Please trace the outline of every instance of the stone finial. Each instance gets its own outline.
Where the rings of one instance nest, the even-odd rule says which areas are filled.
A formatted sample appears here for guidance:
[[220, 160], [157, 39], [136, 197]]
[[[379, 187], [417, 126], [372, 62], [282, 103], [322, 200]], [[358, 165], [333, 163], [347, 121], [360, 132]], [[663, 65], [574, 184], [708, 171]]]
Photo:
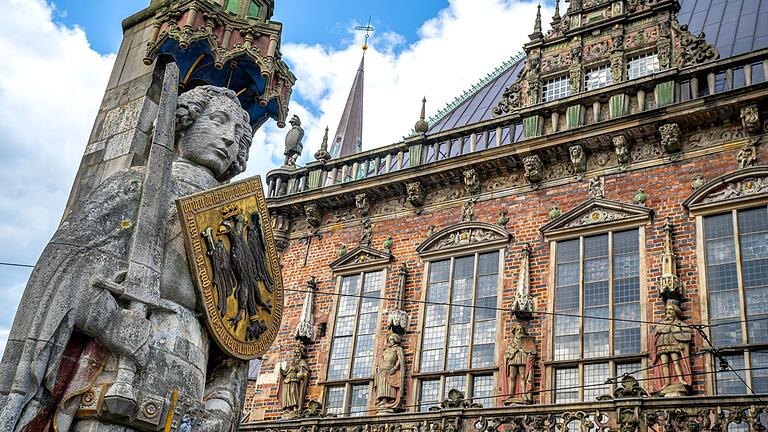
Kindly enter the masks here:
[[599, 176], [595, 176], [589, 179], [589, 183], [588, 196], [593, 199], [600, 198], [604, 198], [605, 193], [604, 190], [604, 178]]
[[673, 251], [672, 234], [672, 224], [670, 218], [667, 217], [663, 228], [664, 232], [664, 249], [662, 259], [662, 271], [660, 293], [664, 299], [674, 298], [679, 299], [681, 294], [681, 283], [676, 273], [676, 268], [675, 255]]
[[480, 184], [477, 173], [475, 169], [468, 169], [463, 172], [463, 177], [465, 186], [465, 190], [468, 195], [476, 195], [480, 190]]
[[740, 168], [746, 168], [754, 165], [757, 159], [757, 150], [756, 146], [757, 142], [757, 138], [749, 138], [748, 140], [737, 153], [736, 158]]
[[562, 212], [560, 208], [556, 206], [555, 206], [550, 209], [550, 210], [548, 214], [549, 219], [552, 220], [556, 219], [558, 217], [562, 214]]
[[392, 237], [390, 236], [388, 236], [383, 243], [383, 246], [386, 251], [391, 254], [391, 251], [394, 244], [394, 241]]
[[556, 29], [561, 20], [560, 11], [560, 0], [555, 0], [555, 7], [554, 14], [552, 19], [551, 28]]
[[512, 306], [512, 312], [515, 317], [522, 320], [530, 320], [534, 306], [530, 293], [530, 257], [531, 251], [529, 243], [525, 243], [522, 248], [521, 255], [520, 269], [517, 282], [515, 297]]
[[296, 168], [296, 163], [302, 152], [303, 148], [302, 140], [304, 135], [304, 131], [301, 127], [301, 122], [298, 116], [294, 115], [289, 122], [293, 128], [286, 133], [284, 156], [285, 154], [284, 166], [291, 168]]
[[640, 205], [644, 206], [647, 200], [648, 196], [648, 194], [643, 190], [645, 189], [638, 189], [634, 196], [633, 197], [633, 201], [636, 205]]
[[741, 108], [740, 112], [740, 116], [744, 130], [748, 134], [756, 134], [760, 133], [760, 121], [759, 110], [757, 104], [753, 104], [748, 106]]
[[309, 225], [315, 228], [319, 227], [322, 222], [322, 216], [320, 212], [319, 208], [317, 204], [312, 203], [305, 205], [304, 210], [306, 221]]
[[408, 272], [406, 263], [402, 262], [399, 267], [398, 272], [398, 285], [397, 302], [394, 307], [392, 307], [388, 313], [388, 327], [394, 332], [401, 335], [404, 334], [407, 328], [409, 320], [408, 314], [404, 310], [405, 289], [407, 281]]
[[629, 144], [627, 139], [625, 135], [620, 135], [612, 138], [613, 143], [616, 156], [619, 164], [627, 164], [630, 160], [630, 155]]
[[324, 163], [331, 159], [331, 155], [328, 151], [328, 138], [329, 128], [326, 126], [323, 139], [320, 148], [314, 155], [315, 159]]
[[314, 328], [314, 302], [315, 292], [317, 289], [317, 282], [315, 276], [312, 276], [307, 282], [306, 286], [307, 288], [300, 318], [295, 334], [295, 339], [296, 339], [305, 344], [309, 344], [315, 341]]
[[526, 156], [523, 160], [524, 174], [524, 178], [532, 185], [540, 183], [543, 179], [543, 163], [538, 155], [532, 155]]
[[537, 12], [535, 20], [534, 29], [533, 33], [529, 35], [531, 40], [541, 39], [543, 36], [542, 32], [541, 15], [541, 6], [540, 3], [537, 7]]
[[580, 145], [574, 145], [569, 147], [569, 156], [575, 172], [581, 174], [586, 171], [587, 165], [586, 155], [582, 146]]
[[342, 244], [342, 245], [339, 246], [337, 250], [337, 256], [340, 257], [341, 257], [347, 254], [348, 252], [347, 246]]
[[661, 126], [659, 130], [662, 145], [668, 153], [678, 153], [682, 148], [682, 144], [680, 126], [676, 123], [669, 123]]
[[429, 125], [425, 118], [425, 108], [426, 100], [425, 96], [422, 100], [422, 104], [420, 118], [415, 124], [414, 129], [416, 133], [423, 135], [427, 133], [429, 129]]

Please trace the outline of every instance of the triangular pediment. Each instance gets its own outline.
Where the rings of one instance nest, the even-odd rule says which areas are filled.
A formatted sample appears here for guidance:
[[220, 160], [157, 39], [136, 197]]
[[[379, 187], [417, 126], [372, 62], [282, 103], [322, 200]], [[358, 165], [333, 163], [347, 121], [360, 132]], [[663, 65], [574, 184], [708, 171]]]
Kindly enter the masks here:
[[359, 271], [372, 268], [382, 268], [388, 265], [392, 261], [392, 256], [390, 253], [363, 246], [359, 246], [348, 252], [331, 263], [330, 266], [334, 272]]
[[423, 257], [428, 257], [439, 254], [448, 253], [454, 254], [464, 250], [491, 249], [505, 245], [511, 241], [513, 235], [499, 225], [481, 222], [463, 222], [448, 227], [437, 232], [429, 237], [416, 249], [418, 254]]
[[703, 211], [716, 211], [721, 207], [731, 207], [758, 201], [768, 200], [768, 166], [763, 166], [754, 167], [741, 169], [716, 178], [698, 189], [684, 202], [684, 206], [692, 212]]
[[588, 200], [571, 210], [561, 215], [542, 227], [540, 230], [548, 240], [581, 234], [586, 231], [590, 231], [597, 227], [601, 229], [611, 229], [622, 225], [635, 226], [643, 225], [651, 219], [653, 211], [647, 207], [598, 198]]

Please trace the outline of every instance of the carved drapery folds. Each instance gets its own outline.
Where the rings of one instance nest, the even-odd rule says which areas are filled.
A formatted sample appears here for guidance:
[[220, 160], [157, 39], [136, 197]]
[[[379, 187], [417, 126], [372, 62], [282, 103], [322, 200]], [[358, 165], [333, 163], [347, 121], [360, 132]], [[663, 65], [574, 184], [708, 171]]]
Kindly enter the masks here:
[[380, 359], [377, 363], [374, 378], [374, 389], [376, 393], [376, 403], [377, 413], [382, 414], [395, 412], [400, 406], [403, 400], [403, 394], [405, 387], [405, 362], [401, 336], [393, 333], [387, 336], [387, 345], [382, 354]]
[[454, 225], [439, 231], [433, 234], [422, 243], [417, 249], [417, 253], [423, 257], [427, 257], [448, 252], [477, 248], [486, 248], [491, 249], [497, 247], [502, 247], [512, 239], [512, 235], [507, 231], [498, 225], [481, 222], [466, 222]]
[[306, 291], [301, 316], [294, 335], [296, 339], [305, 344], [309, 344], [315, 341], [314, 326], [314, 304], [315, 292], [317, 289], [317, 283], [316, 279], [313, 275], [306, 285]]
[[595, 176], [591, 178], [589, 178], [588, 193], [589, 198], [598, 199], [603, 198], [605, 194], [604, 187], [604, 177], [599, 176]]
[[537, 352], [535, 342], [535, 338], [527, 335], [524, 327], [518, 323], [514, 323], [512, 330], [512, 338], [508, 343], [504, 354], [505, 376], [505, 382], [506, 386], [503, 390], [503, 394], [509, 395], [504, 402], [507, 405], [522, 404], [529, 404], [533, 401], [532, 397], [534, 376], [534, 368]]
[[401, 335], [405, 334], [406, 330], [408, 326], [409, 318], [407, 313], [404, 309], [405, 289], [408, 273], [406, 262], [402, 262], [399, 267], [398, 272], [398, 285], [397, 302], [388, 312], [388, 328], [394, 332]]
[[682, 320], [682, 314], [678, 300], [666, 300], [665, 317], [655, 327], [651, 336], [649, 347], [652, 379], [652, 393], [663, 397], [676, 397], [689, 395], [691, 383], [690, 345], [692, 337], [690, 328]]
[[524, 243], [521, 253], [520, 270], [518, 276], [515, 297], [512, 306], [512, 313], [517, 319], [527, 320], [531, 318], [534, 305], [530, 292], [530, 261], [531, 249], [529, 243]]
[[463, 206], [461, 211], [460, 222], [471, 222], [474, 217], [474, 208], [477, 198], [470, 198], [464, 202]]
[[309, 365], [306, 359], [306, 353], [304, 347], [300, 345], [295, 348], [293, 353], [294, 357], [287, 363], [285, 369], [281, 367], [279, 371], [279, 380], [278, 397], [284, 418], [295, 418], [301, 415], [306, 395], [307, 386], [311, 373]]

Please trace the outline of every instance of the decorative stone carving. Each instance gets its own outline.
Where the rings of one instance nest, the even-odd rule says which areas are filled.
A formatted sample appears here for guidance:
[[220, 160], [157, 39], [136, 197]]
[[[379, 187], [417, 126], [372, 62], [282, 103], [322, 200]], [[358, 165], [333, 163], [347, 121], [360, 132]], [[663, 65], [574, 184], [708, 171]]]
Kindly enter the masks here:
[[694, 176], [691, 182], [691, 186], [693, 190], [696, 190], [700, 188], [706, 184], [706, 180], [704, 176], [700, 174]]
[[480, 190], [480, 184], [477, 173], [475, 169], [468, 169], [463, 172], [463, 176], [465, 188], [467, 195], [476, 195]]
[[733, 141], [745, 137], [744, 131], [742, 127], [726, 126], [691, 133], [685, 140], [685, 150], [694, 150], [708, 148]]
[[391, 236], [387, 236], [385, 240], [382, 245], [387, 252], [391, 254], [391, 251], [394, 244], [394, 240]]
[[421, 255], [428, 254], [453, 248], [463, 248], [471, 245], [492, 243], [501, 245], [511, 240], [511, 234], [496, 224], [491, 224], [480, 222], [466, 222], [451, 226], [433, 234], [417, 248], [417, 252]]
[[757, 150], [756, 146], [757, 142], [757, 138], [750, 138], [738, 152], [736, 158], [740, 168], [744, 169], [753, 166], [757, 159]]
[[662, 145], [668, 153], [677, 153], [682, 149], [681, 136], [681, 132], [678, 123], [669, 123], [661, 126], [659, 129]]
[[582, 146], [580, 145], [574, 145], [569, 147], [569, 152], [570, 160], [573, 166], [575, 172], [580, 174], [586, 172], [587, 166], [587, 160], [586, 155]]
[[322, 217], [319, 208], [317, 204], [312, 203], [304, 206], [304, 210], [306, 222], [312, 227], [316, 228], [320, 226], [322, 222]]
[[768, 193], [768, 177], [761, 178], [750, 178], [740, 181], [727, 183], [724, 190], [708, 195], [703, 201], [705, 203], [711, 203], [746, 197], [757, 194]]
[[493, 110], [493, 115], [497, 117], [503, 115], [508, 114], [522, 107], [523, 103], [521, 93], [521, 82], [518, 80], [511, 85], [505, 88], [497, 105]]
[[370, 203], [365, 193], [355, 195], [355, 205], [359, 212], [361, 219], [367, 218], [370, 213]]
[[370, 267], [385, 267], [391, 262], [393, 257], [390, 253], [361, 245], [344, 254], [331, 263], [329, 265], [334, 272], [351, 271], [356, 271]]
[[518, 276], [515, 297], [512, 306], [512, 314], [517, 318], [521, 320], [529, 320], [532, 316], [534, 305], [530, 292], [530, 259], [531, 249], [529, 243], [524, 243], [521, 253], [521, 261], [519, 266], [520, 270]]
[[677, 258], [673, 251], [672, 232], [671, 218], [667, 217], [663, 228], [664, 234], [664, 249], [662, 259], [662, 268], [661, 285], [659, 289], [661, 296], [665, 299], [673, 298], [678, 299], [681, 297], [681, 283], [677, 275], [675, 258]]
[[286, 133], [284, 156], [285, 154], [284, 166], [291, 168], [296, 168], [296, 163], [303, 150], [302, 140], [304, 135], [304, 131], [301, 127], [301, 122], [298, 116], [294, 115], [289, 122], [293, 128]]
[[604, 400], [628, 398], [650, 397], [647, 391], [641, 387], [637, 379], [633, 376], [629, 374], [626, 374], [621, 377], [620, 386], [616, 388], [612, 394], [601, 396], [596, 399], [600, 400]]
[[315, 276], [312, 276], [307, 282], [304, 303], [302, 307], [302, 312], [296, 329], [295, 336], [296, 339], [305, 344], [309, 344], [315, 341], [314, 326], [314, 304], [315, 292], [317, 289], [317, 282]]
[[624, 135], [620, 135], [612, 138], [613, 143], [616, 156], [619, 164], [626, 164], [630, 162], [630, 153], [629, 144], [627, 139]]
[[397, 334], [404, 335], [408, 326], [409, 318], [407, 312], [404, 311], [405, 290], [408, 273], [406, 262], [402, 262], [399, 267], [398, 272], [398, 287], [397, 302], [395, 306], [388, 311], [388, 328]]
[[274, 212], [270, 212], [270, 216], [275, 244], [278, 252], [283, 252], [289, 247], [289, 233], [291, 229], [291, 221], [287, 216]]
[[604, 198], [604, 177], [596, 176], [590, 178], [589, 183], [588, 194], [589, 198]]
[[471, 408], [482, 408], [482, 405], [477, 403], [472, 403], [468, 400], [466, 400], [464, 393], [459, 390], [454, 388], [449, 390], [447, 398], [438, 405], [429, 408], [430, 411], [438, 411], [454, 409]]
[[405, 363], [401, 336], [393, 333], [387, 336], [387, 345], [382, 354], [380, 362], [376, 366], [376, 371], [374, 377], [374, 389], [376, 393], [376, 406], [378, 414], [392, 413], [401, 405], [403, 393], [405, 388]]
[[507, 223], [509, 222], [508, 211], [509, 210], [504, 209], [499, 213], [499, 217], [497, 219], [496, 224], [502, 227], [506, 227]]
[[676, 397], [688, 395], [691, 383], [690, 344], [692, 338], [690, 330], [681, 319], [681, 311], [677, 300], [667, 300], [665, 308], [665, 318], [656, 325], [651, 338], [650, 349], [650, 361], [652, 366], [653, 386], [653, 393], [666, 397]]
[[740, 112], [740, 116], [742, 124], [744, 131], [748, 134], [760, 134], [761, 125], [759, 111], [757, 104], [754, 104], [741, 108]]
[[640, 425], [639, 408], [632, 409], [630, 408], [620, 408], [619, 411], [619, 432], [640, 432]]
[[675, 19], [671, 24], [673, 37], [677, 40], [674, 45], [675, 53], [674, 57], [679, 67], [689, 67], [719, 58], [719, 53], [717, 49], [706, 41], [705, 36], [703, 32], [694, 37], [688, 30], [688, 26], [681, 24]]
[[407, 198], [408, 202], [416, 209], [423, 207], [425, 200], [425, 195], [424, 191], [420, 182], [412, 182], [406, 184], [406, 188]]
[[294, 357], [287, 364], [285, 369], [280, 368], [279, 379], [278, 397], [284, 418], [295, 418], [300, 416], [303, 408], [306, 395], [307, 386], [311, 373], [305, 350], [303, 346], [299, 345], [294, 350]]
[[337, 250], [337, 256], [340, 257], [341, 257], [347, 254], [348, 252], [348, 250], [346, 246], [342, 244], [342, 245], [339, 246]]
[[361, 232], [359, 243], [360, 246], [365, 247], [370, 247], [372, 242], [372, 225], [370, 219], [366, 217], [362, 219]]
[[299, 416], [301, 418], [317, 418], [332, 417], [336, 417], [336, 414], [326, 413], [322, 403], [316, 400], [309, 400], [307, 403], [307, 408], [302, 411]]
[[314, 154], [314, 158], [322, 163], [325, 163], [332, 158], [328, 150], [328, 138], [329, 128], [326, 126], [323, 139], [319, 150]]
[[460, 220], [462, 222], [471, 222], [474, 216], [474, 206], [477, 198], [472, 198], [465, 201], [462, 208]]
[[504, 401], [505, 405], [522, 404], [528, 404], [532, 403], [532, 395], [534, 375], [534, 366], [537, 353], [535, 345], [535, 338], [526, 335], [525, 329], [520, 323], [515, 323], [512, 328], [512, 338], [507, 345], [504, 356], [506, 389], [503, 389], [504, 394], [511, 395]]
[[648, 198], [648, 194], [642, 189], [638, 189], [634, 196], [633, 197], [633, 203], [644, 206]]
[[537, 184], [543, 180], [543, 173], [544, 167], [542, 161], [538, 155], [528, 155], [523, 160], [523, 166], [525, 171], [524, 178], [532, 185]]
[[620, 56], [615, 56], [611, 57], [611, 63], [610, 61], [611, 70], [612, 82], [617, 83], [623, 81], [624, 71], [624, 61], [623, 57], [619, 55]]
[[555, 206], [550, 209], [550, 210], [548, 214], [549, 219], [552, 220], [556, 219], [558, 217], [562, 214], [562, 212], [560, 208], [556, 206]]

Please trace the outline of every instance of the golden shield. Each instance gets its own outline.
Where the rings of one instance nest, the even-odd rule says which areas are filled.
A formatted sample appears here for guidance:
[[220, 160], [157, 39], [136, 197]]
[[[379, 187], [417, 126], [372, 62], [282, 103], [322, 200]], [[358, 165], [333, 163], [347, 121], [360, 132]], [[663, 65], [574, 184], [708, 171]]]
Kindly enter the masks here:
[[239, 359], [250, 360], [261, 355], [272, 345], [279, 329], [283, 308], [283, 285], [275, 245], [260, 178], [256, 176], [248, 179], [182, 198], [176, 201], [188, 257], [200, 300], [204, 307], [205, 321], [215, 341], [228, 354]]

